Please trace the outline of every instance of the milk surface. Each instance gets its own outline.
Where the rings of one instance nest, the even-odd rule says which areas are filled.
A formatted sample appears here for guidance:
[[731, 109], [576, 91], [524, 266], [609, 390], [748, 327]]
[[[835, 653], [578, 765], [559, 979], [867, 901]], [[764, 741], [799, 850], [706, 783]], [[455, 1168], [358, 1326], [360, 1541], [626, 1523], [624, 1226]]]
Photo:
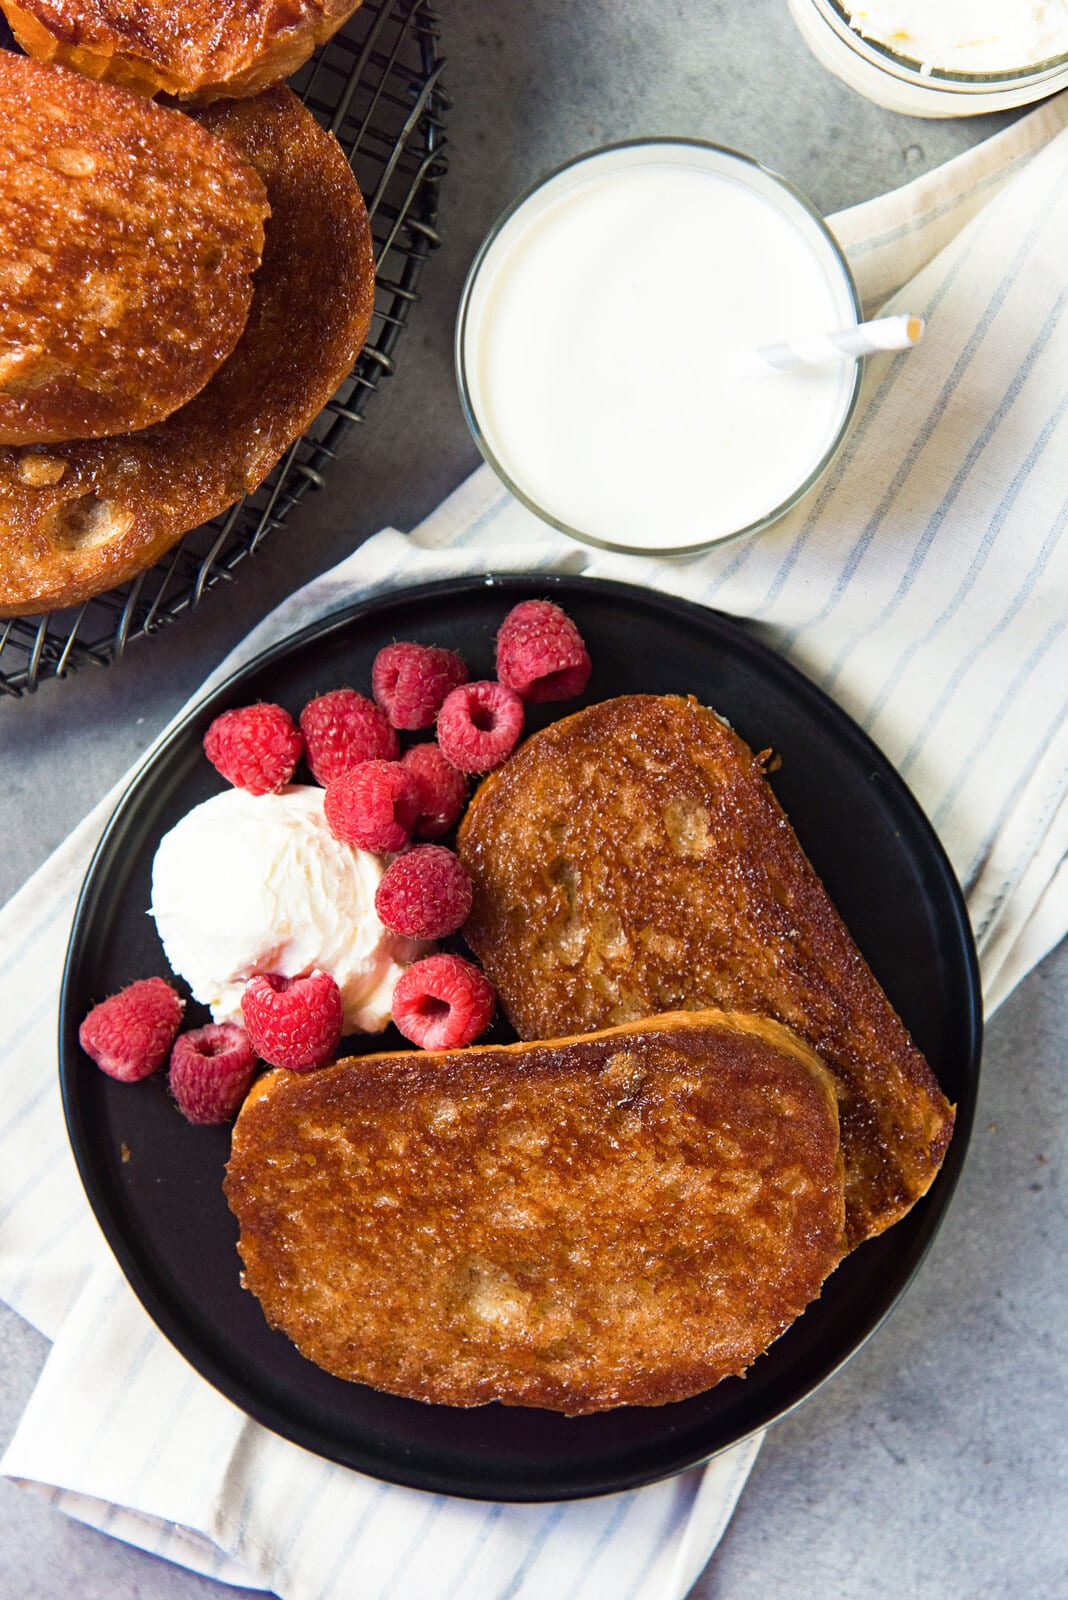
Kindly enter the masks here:
[[795, 494], [832, 447], [849, 406], [855, 375], [852, 363], [793, 373], [755, 372], [745, 353], [804, 332], [830, 331], [856, 320], [850, 289], [828, 241], [804, 207], [787, 196], [787, 204], [750, 185], [751, 166], [717, 151], [722, 171], [691, 162], [669, 145], [655, 145], [643, 160], [630, 152], [600, 154], [552, 181], [513, 215], [492, 246], [474, 283], [460, 340], [471, 404], [489, 450], [519, 490], [551, 518], [597, 541], [618, 546], [664, 550], [706, 544], [760, 522]]

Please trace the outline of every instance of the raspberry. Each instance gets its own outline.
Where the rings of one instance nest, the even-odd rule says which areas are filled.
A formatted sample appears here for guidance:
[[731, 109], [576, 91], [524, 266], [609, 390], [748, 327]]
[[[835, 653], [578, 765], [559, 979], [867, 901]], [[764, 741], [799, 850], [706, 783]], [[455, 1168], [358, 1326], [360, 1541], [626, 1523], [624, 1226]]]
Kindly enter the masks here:
[[457, 931], [470, 913], [472, 898], [471, 880], [459, 859], [452, 851], [437, 845], [423, 845], [397, 857], [386, 870], [376, 891], [375, 908], [384, 926], [394, 932], [410, 937], [435, 940]]
[[400, 762], [370, 760], [341, 775], [328, 785], [324, 802], [324, 813], [332, 834], [341, 841], [378, 854], [400, 851], [408, 842], [419, 811], [419, 794], [416, 779]]
[[153, 977], [137, 981], [93, 1008], [82, 1022], [78, 1033], [81, 1047], [104, 1072], [121, 1082], [136, 1082], [156, 1071], [165, 1059], [181, 1023], [185, 1002], [163, 979]]
[[444, 757], [437, 743], [429, 742], [413, 746], [402, 758], [402, 764], [415, 776], [419, 794], [419, 814], [413, 830], [414, 836], [425, 839], [439, 838], [450, 830], [459, 818], [467, 796], [468, 786], [466, 777]]
[[404, 1036], [424, 1049], [435, 1050], [456, 1048], [473, 1042], [489, 1025], [495, 1006], [495, 992], [482, 971], [472, 963], [452, 954], [437, 954], [418, 961], [403, 974], [395, 986], [392, 1003], [392, 1019]]
[[208, 759], [228, 782], [255, 795], [278, 792], [289, 783], [303, 748], [302, 736], [292, 718], [280, 705], [259, 703], [223, 713], [212, 722], [204, 736], [203, 745]]
[[490, 680], [461, 685], [448, 695], [439, 713], [437, 726], [438, 742], [447, 760], [466, 773], [485, 773], [501, 764], [515, 747], [523, 728], [524, 714], [522, 701], [510, 688]]
[[590, 678], [591, 662], [582, 638], [575, 624], [560, 607], [546, 600], [532, 600], [518, 604], [506, 617], [497, 635], [496, 662], [499, 681], [515, 691], [527, 702], [537, 703], [567, 699], [581, 694]]
[[185, 1118], [193, 1124], [220, 1124], [233, 1118], [242, 1104], [256, 1071], [256, 1057], [246, 1029], [235, 1023], [208, 1025], [180, 1035], [175, 1042], [171, 1055], [169, 1080], [172, 1093]]
[[340, 989], [332, 976], [322, 971], [303, 978], [288, 978], [276, 975], [254, 976], [246, 985], [242, 1000], [242, 1011], [249, 1036], [257, 1053], [271, 1065], [296, 1070], [305, 1070], [322, 1066], [333, 1056], [342, 1032], [343, 1004]]
[[365, 696], [349, 688], [342, 688], [317, 697], [306, 705], [300, 716], [300, 727], [303, 734], [308, 765], [316, 781], [325, 787], [333, 780], [362, 762], [373, 760], [395, 761], [399, 754], [399, 741], [384, 712]]
[[469, 675], [465, 663], [454, 651], [411, 642], [398, 642], [385, 647], [376, 656], [372, 671], [372, 688], [375, 701], [386, 713], [393, 728], [416, 730], [432, 726], [440, 706], [451, 689], [467, 681]]

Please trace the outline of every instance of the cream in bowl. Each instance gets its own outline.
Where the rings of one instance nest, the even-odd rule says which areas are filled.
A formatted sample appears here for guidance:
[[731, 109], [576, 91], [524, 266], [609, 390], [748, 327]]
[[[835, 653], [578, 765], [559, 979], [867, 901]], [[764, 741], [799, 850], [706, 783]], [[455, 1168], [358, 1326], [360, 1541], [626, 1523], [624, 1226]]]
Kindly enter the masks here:
[[1068, 0], [860, 0], [854, 3], [844, 5], [851, 25], [859, 33], [926, 68], [973, 74], [991, 74], [1035, 66], [1068, 51]]
[[938, 118], [1007, 110], [1037, 101], [1068, 86], [1068, 0], [787, 0], [800, 33], [816, 58], [841, 80], [877, 104], [904, 114]]
[[752, 160], [712, 145], [667, 139], [615, 146], [582, 158], [550, 176], [505, 213], [480, 250], [464, 288], [457, 331], [457, 369], [464, 409], [479, 447], [505, 483], [545, 520], [584, 541], [613, 548], [680, 554], [765, 527], [789, 509], [820, 477], [843, 439], [857, 396], [858, 364], [844, 361], [792, 372], [757, 371], [750, 354], [771, 343], [856, 325], [860, 306], [846, 262], [820, 217], [796, 191]]

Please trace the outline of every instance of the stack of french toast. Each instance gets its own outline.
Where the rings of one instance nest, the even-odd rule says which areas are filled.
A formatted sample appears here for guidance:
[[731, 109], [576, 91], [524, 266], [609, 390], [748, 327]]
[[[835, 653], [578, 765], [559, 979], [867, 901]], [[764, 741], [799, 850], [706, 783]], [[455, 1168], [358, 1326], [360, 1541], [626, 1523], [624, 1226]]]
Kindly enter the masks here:
[[0, 53], [0, 616], [73, 606], [147, 568], [179, 538], [253, 491], [344, 380], [368, 334], [374, 298], [374, 260], [366, 208], [341, 146], [280, 82], [354, 11], [360, 0], [156, 0], [134, 7], [112, 0], [3, 0], [3, 12], [26, 54]]
[[902, 1217], [934, 1182], [953, 1131], [954, 1109], [862, 956], [799, 843], [767, 779], [769, 752], [754, 753], [720, 716], [688, 697], [628, 694], [592, 705], [535, 733], [479, 785], [460, 826], [456, 848], [474, 884], [465, 932], [520, 1043], [351, 1057], [312, 1073], [268, 1072], [253, 1085], [236, 1123], [225, 1191], [240, 1224], [245, 1284], [302, 1352], [331, 1372], [413, 1398], [468, 1407], [495, 1400], [576, 1414], [685, 1399], [745, 1370], [805, 1309], [846, 1254]]

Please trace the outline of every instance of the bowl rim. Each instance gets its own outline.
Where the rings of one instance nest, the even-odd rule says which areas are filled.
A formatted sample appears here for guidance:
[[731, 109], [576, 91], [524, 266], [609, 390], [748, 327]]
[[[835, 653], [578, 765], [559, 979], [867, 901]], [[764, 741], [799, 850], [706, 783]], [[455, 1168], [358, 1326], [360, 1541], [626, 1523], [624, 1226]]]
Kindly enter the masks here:
[[900, 54], [884, 43], [861, 33], [852, 23], [844, 0], [808, 0], [842, 41], [862, 60], [879, 71], [917, 88], [957, 95], [1004, 93], [1008, 96], [1062, 75], [1068, 76], [1068, 52], [1017, 68], [980, 73], [928, 66], [914, 58]]
[[759, 532], [777, 522], [798, 504], [821, 478], [844, 443], [858, 405], [864, 361], [854, 361], [852, 385], [831, 440], [805, 480], [784, 501], [752, 523], [713, 538], [677, 546], [648, 546], [610, 541], [579, 530], [540, 506], [512, 477], [484, 435], [472, 398], [465, 348], [469, 312], [478, 277], [498, 239], [518, 212], [557, 179], [585, 164], [630, 150], [674, 147], [722, 156], [760, 174], [801, 207], [818, 231], [838, 267], [857, 323], [863, 319], [862, 300], [846, 255], [825, 220], [807, 196], [790, 181], [755, 158], [724, 145], [692, 136], [648, 135], [597, 146], [568, 159], [531, 183], [500, 213], [484, 237], [470, 265], [461, 291], [455, 326], [454, 351], [456, 381], [464, 418], [481, 455], [508, 491], [543, 522], [585, 545], [616, 553], [666, 558], [695, 556]]

